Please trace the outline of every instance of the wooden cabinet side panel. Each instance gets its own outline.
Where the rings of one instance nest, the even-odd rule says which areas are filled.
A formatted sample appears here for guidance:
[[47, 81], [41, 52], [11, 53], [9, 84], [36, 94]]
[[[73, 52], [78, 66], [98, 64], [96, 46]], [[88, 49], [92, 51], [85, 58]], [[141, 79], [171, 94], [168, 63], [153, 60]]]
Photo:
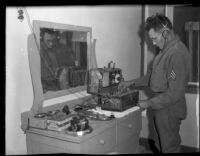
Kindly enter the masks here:
[[69, 142], [62, 140], [61, 140], [54, 138], [44, 136], [32, 133], [27, 133], [27, 148], [28, 152], [26, 153], [33, 154], [42, 154], [59, 153], [80, 153], [80, 144]]

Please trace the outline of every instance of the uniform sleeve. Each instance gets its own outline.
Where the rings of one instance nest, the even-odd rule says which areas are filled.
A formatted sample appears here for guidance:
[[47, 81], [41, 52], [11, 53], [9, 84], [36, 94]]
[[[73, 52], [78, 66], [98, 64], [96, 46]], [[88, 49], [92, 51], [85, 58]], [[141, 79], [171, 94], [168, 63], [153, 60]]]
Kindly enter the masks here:
[[147, 72], [146, 75], [143, 76], [139, 78], [135, 79], [134, 80], [135, 86], [146, 86], [144, 87], [148, 86], [151, 73], [152, 69], [151, 67]]
[[185, 96], [185, 88], [187, 76], [186, 64], [185, 59], [182, 54], [181, 54], [177, 52], [171, 56], [171, 60], [169, 61], [169, 65], [167, 71], [167, 77], [168, 89], [164, 92], [153, 98], [149, 100], [150, 102], [151, 107], [154, 109], [160, 109], [172, 105]]

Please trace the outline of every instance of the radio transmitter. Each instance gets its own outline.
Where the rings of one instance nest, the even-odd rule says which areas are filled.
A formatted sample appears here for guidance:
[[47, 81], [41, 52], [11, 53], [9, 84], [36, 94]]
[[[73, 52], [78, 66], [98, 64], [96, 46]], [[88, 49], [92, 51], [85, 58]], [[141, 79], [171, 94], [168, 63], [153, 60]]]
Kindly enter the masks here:
[[118, 86], [120, 82], [124, 81], [122, 74], [122, 70], [119, 68], [115, 68], [115, 63], [112, 67], [111, 65], [111, 61], [108, 65], [108, 67], [91, 69], [88, 74], [88, 79], [87, 92], [94, 95], [98, 97], [98, 105], [104, 110], [120, 111], [120, 112], [137, 105], [138, 100], [139, 96], [139, 92], [137, 90], [133, 89], [125, 89], [124, 91], [120, 91], [118, 90]]

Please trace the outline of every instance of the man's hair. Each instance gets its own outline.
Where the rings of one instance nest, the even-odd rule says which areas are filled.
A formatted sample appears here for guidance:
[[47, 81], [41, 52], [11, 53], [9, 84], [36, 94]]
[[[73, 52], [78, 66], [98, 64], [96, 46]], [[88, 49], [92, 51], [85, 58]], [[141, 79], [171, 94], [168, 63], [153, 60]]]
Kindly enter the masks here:
[[40, 33], [41, 33], [40, 36], [43, 37], [45, 33], [47, 33], [51, 35], [55, 35], [55, 31], [52, 30], [54, 29], [45, 28], [41, 28]]
[[165, 16], [161, 14], [156, 13], [158, 14], [156, 14], [151, 16], [146, 19], [145, 26], [145, 30], [148, 31], [152, 28], [156, 31], [158, 31], [164, 29], [172, 30], [172, 24], [168, 17]]

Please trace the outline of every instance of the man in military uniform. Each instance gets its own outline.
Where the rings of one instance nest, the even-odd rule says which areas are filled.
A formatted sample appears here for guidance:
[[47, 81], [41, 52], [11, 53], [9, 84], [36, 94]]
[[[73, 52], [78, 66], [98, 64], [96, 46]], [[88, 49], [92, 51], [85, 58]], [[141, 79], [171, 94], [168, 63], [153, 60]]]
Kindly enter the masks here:
[[[68, 68], [72, 66], [75, 66], [75, 53], [72, 49], [72, 44], [71, 46], [72, 38], [72, 32], [66, 32], [62, 34], [61, 39], [58, 39], [58, 32], [48, 28], [41, 28], [40, 52], [41, 58], [41, 78], [43, 90], [44, 93], [48, 91], [53, 91], [70, 88], [69, 87], [68, 76]], [[67, 34], [71, 34], [71, 38], [67, 37], [66, 38]]]
[[43, 89], [44, 93], [45, 92], [49, 90], [58, 90], [59, 88], [57, 83], [58, 83], [55, 76], [56, 70], [59, 66], [56, 54], [57, 53], [55, 48], [56, 42], [56, 35], [54, 31], [50, 29], [44, 28], [42, 29], [41, 30], [41, 39], [40, 46], [41, 64], [41, 77]]
[[154, 45], [156, 45], [160, 50], [159, 54], [154, 58], [153, 64], [152, 68], [148, 71], [146, 75], [140, 78], [132, 80], [121, 82], [118, 89], [123, 89], [133, 84], [136, 86], [149, 86], [154, 94], [154, 97], [147, 100], [139, 100], [138, 106], [143, 109], [150, 107], [152, 110], [156, 133], [158, 137], [154, 139], [155, 143], [159, 149], [163, 153], [171, 153], [180, 152], [180, 146], [181, 140], [179, 132], [181, 121], [186, 118], [186, 107], [185, 92], [185, 88], [187, 84], [189, 75], [189, 53], [186, 47], [174, 33], [172, 29], [172, 25], [169, 19], [163, 15], [157, 14], [147, 18], [145, 28], [148, 34]]

